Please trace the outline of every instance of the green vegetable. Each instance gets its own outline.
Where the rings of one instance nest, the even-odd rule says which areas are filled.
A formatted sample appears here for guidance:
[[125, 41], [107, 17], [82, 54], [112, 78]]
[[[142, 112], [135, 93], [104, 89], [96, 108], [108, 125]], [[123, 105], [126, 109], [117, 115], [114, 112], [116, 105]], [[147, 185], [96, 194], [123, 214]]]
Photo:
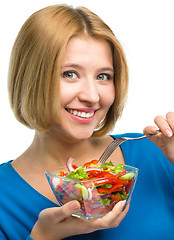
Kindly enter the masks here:
[[88, 175], [86, 171], [84, 171], [82, 167], [80, 167], [75, 170], [70, 172], [66, 177], [69, 178], [77, 180], [85, 179], [89, 179]]
[[128, 198], [126, 197], [125, 196], [126, 192], [123, 192], [122, 194], [118, 192], [116, 193], [112, 193], [115, 195], [117, 195], [121, 197], [121, 200], [126, 200]]
[[107, 183], [105, 186], [105, 188], [111, 188], [113, 186], [111, 184]]
[[115, 166], [113, 170], [114, 173], [117, 174], [122, 171], [124, 165], [123, 164], [119, 164]]
[[101, 198], [100, 200], [101, 204], [106, 206], [109, 205], [110, 205], [111, 199], [108, 197], [104, 198]]
[[101, 167], [106, 166], [113, 166], [113, 163], [110, 161], [111, 162], [107, 163], [106, 162], [101, 164]]
[[118, 178], [121, 180], [130, 180], [136, 175], [133, 173], [126, 173], [126, 174]]
[[95, 164], [91, 163], [90, 166], [90, 168], [100, 168], [100, 165]]

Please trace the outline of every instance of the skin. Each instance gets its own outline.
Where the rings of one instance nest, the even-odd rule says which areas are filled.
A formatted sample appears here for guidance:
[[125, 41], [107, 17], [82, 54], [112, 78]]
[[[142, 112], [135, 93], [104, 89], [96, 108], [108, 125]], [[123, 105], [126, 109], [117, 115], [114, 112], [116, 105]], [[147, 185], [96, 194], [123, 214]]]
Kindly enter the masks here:
[[78, 210], [78, 202], [74, 201], [73, 203], [75, 206], [75, 211], [71, 207], [72, 201], [62, 207], [49, 209], [42, 211], [37, 222], [32, 231], [31, 236], [34, 240], [51, 240], [55, 239], [56, 240], [64, 238], [69, 236], [87, 233], [102, 229], [117, 227], [122, 220], [125, 216], [128, 210], [128, 206], [122, 213], [123, 205], [124, 207], [124, 202], [120, 201], [120, 202], [116, 204], [112, 211], [103, 217], [93, 220], [84, 220], [76, 218], [71, 216], [72, 213]]
[[[109, 44], [105, 41], [83, 36], [71, 39], [67, 45], [61, 68], [60, 79], [60, 92], [61, 106], [60, 113], [63, 120], [60, 125], [55, 116], [50, 123], [50, 129], [46, 135], [42, 135], [37, 131], [30, 147], [11, 164], [15, 169], [27, 182], [39, 192], [52, 201], [57, 202], [50, 188], [45, 176], [45, 170], [56, 174], [61, 168], [65, 166], [66, 159], [70, 156], [76, 159], [76, 164], [80, 166], [84, 163], [92, 159], [98, 159], [104, 150], [113, 139], [108, 136], [104, 138], [94, 139], [90, 137], [98, 124], [103, 118], [114, 101], [115, 95], [113, 79], [114, 74], [113, 69], [113, 62], [111, 50]], [[70, 216], [80, 208], [78, 201], [72, 201], [60, 207], [46, 209], [41, 212], [36, 223], [32, 229], [31, 236], [34, 240], [58, 240], [66, 237], [83, 233], [89, 233], [96, 230], [109, 228], [118, 226], [125, 216], [129, 208], [129, 204], [123, 212], [124, 202], [120, 202], [107, 214], [104, 217], [93, 220], [83, 220]], [[174, 129], [174, 113], [168, 113], [165, 120], [161, 115], [155, 118], [156, 127], [150, 125], [144, 129], [144, 134], [148, 134], [156, 132], [158, 127], [161, 131], [160, 134], [150, 138], [163, 152], [170, 161], [174, 164], [174, 139], [173, 135]], [[119, 147], [111, 156], [110, 158], [115, 164], [124, 163], [124, 158]], [[90, 118], [84, 118], [71, 114], [75, 110], [86, 113], [93, 114]], [[166, 131], [170, 129], [170, 134]]]
[[[88, 141], [99, 122], [103, 119], [114, 100], [115, 96], [115, 92], [113, 80], [114, 74], [113, 63], [111, 50], [109, 44], [103, 40], [96, 40], [89, 37], [72, 38], [67, 45], [66, 51], [62, 63], [61, 71], [60, 88], [61, 114], [62, 124], [61, 122], [61, 127], [57, 126], [56, 118], [52, 122], [51, 131], [57, 131], [57, 137], [64, 141], [72, 142], [82, 140]], [[93, 119], [89, 122], [84, 122], [88, 119], [77, 118], [65, 110], [68, 109], [89, 112], [94, 112]]]
[[157, 145], [157, 147], [159, 147], [164, 154], [171, 163], [174, 164], [174, 112], [167, 112], [165, 119], [163, 116], [159, 116], [161, 115], [155, 117], [154, 121], [157, 126], [158, 127], [150, 126], [145, 127], [143, 132], [145, 135], [149, 134], [154, 133], [158, 130], [156, 129], [160, 129], [161, 133], [157, 134], [157, 135], [150, 138], [151, 141]]

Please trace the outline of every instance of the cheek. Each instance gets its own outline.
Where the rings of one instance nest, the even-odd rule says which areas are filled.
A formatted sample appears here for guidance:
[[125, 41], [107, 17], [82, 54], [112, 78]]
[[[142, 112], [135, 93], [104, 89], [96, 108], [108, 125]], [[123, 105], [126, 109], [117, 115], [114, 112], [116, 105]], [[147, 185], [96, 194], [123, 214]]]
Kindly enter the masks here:
[[112, 86], [107, 89], [106, 88], [104, 92], [103, 90], [103, 99], [102, 101], [107, 108], [109, 109], [110, 107], [113, 103], [115, 99], [115, 89], [114, 85]]
[[61, 84], [60, 89], [60, 101], [62, 106], [64, 106], [70, 102], [75, 94], [73, 90], [74, 90], [74, 88], [66, 85], [67, 84]]

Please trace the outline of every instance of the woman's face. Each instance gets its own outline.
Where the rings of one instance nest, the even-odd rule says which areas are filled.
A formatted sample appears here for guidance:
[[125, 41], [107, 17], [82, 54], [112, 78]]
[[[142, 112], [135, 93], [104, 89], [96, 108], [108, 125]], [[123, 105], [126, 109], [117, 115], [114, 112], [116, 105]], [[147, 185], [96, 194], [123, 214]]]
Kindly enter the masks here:
[[114, 100], [115, 96], [114, 78], [113, 59], [111, 49], [109, 43], [106, 41], [84, 36], [73, 38], [68, 42], [63, 59], [61, 67], [60, 86], [60, 95], [61, 107], [60, 111], [61, 117], [61, 124], [57, 124], [55, 118], [51, 126], [59, 132], [59, 136], [76, 140], [81, 140], [89, 138], [93, 133], [94, 130], [107, 113]]

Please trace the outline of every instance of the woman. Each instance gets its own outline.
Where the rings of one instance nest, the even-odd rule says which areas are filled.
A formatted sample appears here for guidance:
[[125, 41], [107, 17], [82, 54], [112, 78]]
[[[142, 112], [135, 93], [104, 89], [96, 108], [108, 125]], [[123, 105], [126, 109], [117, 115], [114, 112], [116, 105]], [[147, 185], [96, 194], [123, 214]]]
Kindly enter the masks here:
[[[78, 201], [68, 202], [64, 207], [59, 207], [45, 177], [45, 170], [56, 174], [65, 165], [66, 159], [70, 156], [76, 159], [76, 164], [80, 165], [92, 159], [98, 159], [104, 150], [117, 136], [109, 136], [108, 134], [113, 128], [115, 123], [122, 113], [126, 96], [128, 84], [128, 76], [126, 62], [122, 48], [109, 27], [96, 15], [83, 7], [75, 9], [65, 5], [56, 5], [41, 10], [32, 15], [24, 24], [17, 37], [12, 52], [9, 70], [9, 93], [11, 106], [17, 119], [26, 126], [35, 130], [35, 137], [30, 147], [16, 159], [0, 166], [0, 178], [2, 185], [0, 211], [2, 219], [0, 235], [1, 239], [48, 239], [52, 240], [65, 238], [76, 239], [118, 239], [134, 234], [134, 238], [138, 239], [142, 233], [141, 239], [156, 239], [163, 236], [165, 227], [165, 239], [172, 239], [174, 218], [172, 211], [174, 207], [172, 200], [174, 196], [172, 189], [174, 154], [173, 147], [174, 113], [168, 113], [167, 118], [157, 117], [156, 121], [157, 127], [146, 127], [143, 134], [155, 133], [158, 127], [162, 132], [151, 139], [163, 152], [147, 139], [136, 143], [125, 143], [109, 157], [115, 163], [125, 163], [138, 167], [140, 171], [140, 176], [133, 197], [130, 210], [127, 215], [129, 206], [122, 212], [125, 202], [119, 202], [110, 213], [99, 219], [86, 221], [70, 216], [80, 208]], [[159, 221], [159, 205], [161, 206], [164, 222]], [[142, 221], [142, 209], [149, 212]], [[158, 228], [159, 234], [153, 226], [154, 233], [152, 233], [152, 221]], [[156, 187], [153, 191], [149, 189], [152, 185]], [[165, 196], [168, 200], [168, 205], [165, 204]], [[163, 181], [165, 188], [159, 184]], [[152, 200], [152, 205], [146, 199]], [[157, 220], [152, 218], [157, 215]], [[148, 164], [153, 161], [152, 166]], [[8, 189], [12, 184], [13, 188]], [[141, 226], [136, 225], [142, 222]]]

